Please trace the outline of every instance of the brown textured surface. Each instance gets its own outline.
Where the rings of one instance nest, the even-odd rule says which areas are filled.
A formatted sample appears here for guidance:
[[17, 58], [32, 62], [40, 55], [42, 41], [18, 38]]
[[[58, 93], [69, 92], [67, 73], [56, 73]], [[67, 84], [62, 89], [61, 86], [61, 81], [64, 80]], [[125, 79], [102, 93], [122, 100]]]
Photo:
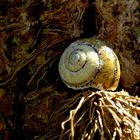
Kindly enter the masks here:
[[40, 0], [29, 0], [17, 1], [19, 0], [11, 1], [12, 0], [7, 1], [1, 0], [0, 31], [0, 75], [0, 121], [1, 119], [0, 127], [0, 137], [5, 140], [14, 139], [30, 139], [35, 136], [43, 134], [48, 133], [48, 135], [55, 135], [60, 127], [61, 120], [56, 120], [59, 124], [52, 128], [55, 120], [51, 117], [53, 112], [55, 108], [61, 104], [62, 98], [65, 94], [65, 93], [57, 89], [58, 74], [57, 67], [59, 58], [63, 50], [62, 48], [73, 40], [80, 36], [82, 32], [82, 18], [88, 3], [87, 0], [82, 1], [80, 0], [58, 0], [60, 1], [52, 0], [48, 1]]
[[[65, 48], [74, 40], [80, 37], [89, 37], [92, 35], [98, 35], [99, 38], [112, 43], [121, 63], [122, 69], [122, 78], [124, 82], [123, 86], [130, 87], [137, 83], [139, 79], [139, 41], [139, 34], [138, 30], [139, 18], [139, 4], [137, 0], [121, 1], [114, 0], [109, 3], [109, 1], [96, 0], [95, 2], [90, 1], [88, 6], [88, 0], [41, 0], [13, 0], [1, 0], [0, 7], [1, 11], [0, 12], [0, 138], [5, 140], [16, 139], [20, 139], [30, 140], [34, 138], [39, 138], [36, 136], [42, 136], [42, 139], [51, 139], [60, 134], [61, 121], [69, 115], [69, 110], [74, 108], [79, 99], [81, 93], [73, 91], [65, 87], [61, 82], [58, 73], [57, 67], [60, 56]], [[73, 98], [73, 102], [69, 101]], [[126, 17], [126, 12], [129, 15]], [[135, 3], [131, 4], [132, 1]]]
[[128, 0], [118, 1], [117, 0], [109, 1], [97, 0], [95, 4], [97, 9], [97, 19], [98, 19], [97, 23], [98, 37], [112, 44], [112, 49], [116, 52], [121, 64], [121, 69], [122, 83], [123, 87], [127, 89], [131, 89], [134, 85], [140, 82], [140, 19], [140, 3], [138, 0], [132, 1], [134, 0], [126, 1]]

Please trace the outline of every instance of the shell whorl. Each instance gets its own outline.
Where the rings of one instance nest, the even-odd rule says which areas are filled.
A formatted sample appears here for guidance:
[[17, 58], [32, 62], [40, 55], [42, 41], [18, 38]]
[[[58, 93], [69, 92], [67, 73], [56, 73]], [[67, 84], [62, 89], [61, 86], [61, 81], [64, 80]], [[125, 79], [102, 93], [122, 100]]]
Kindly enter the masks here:
[[66, 48], [61, 57], [59, 62], [59, 66], [58, 68], [60, 76], [62, 80], [69, 88], [78, 89], [82, 89], [91, 87], [99, 89], [108, 90], [114, 90], [117, 88], [120, 77], [120, 67], [118, 59], [113, 50], [106, 46], [102, 41], [93, 38], [91, 39], [84, 39], [76, 41], [72, 43]]
[[97, 72], [98, 72], [99, 64], [99, 58], [97, 53], [95, 49], [91, 44], [80, 42], [77, 41], [77, 42], [72, 43], [64, 52], [61, 57], [59, 64], [59, 71], [62, 81], [69, 87], [78, 89], [85, 88], [85, 86], [88, 82], [92, 80], [93, 76], [94, 78]]

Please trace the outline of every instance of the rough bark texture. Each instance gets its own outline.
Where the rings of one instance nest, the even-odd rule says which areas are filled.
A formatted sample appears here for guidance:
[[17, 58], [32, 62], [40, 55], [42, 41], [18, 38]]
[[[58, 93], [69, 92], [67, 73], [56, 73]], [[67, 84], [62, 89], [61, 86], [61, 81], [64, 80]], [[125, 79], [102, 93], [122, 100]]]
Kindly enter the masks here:
[[[117, 54], [120, 60], [121, 66], [122, 84], [124, 88], [130, 89], [140, 81], [140, 68], [139, 70], [140, 64], [140, 19], [139, 21], [140, 15], [140, 11], [139, 13], [140, 6], [140, 2], [136, 0], [132, 0], [128, 1], [126, 0], [122, 1], [112, 0], [114, 1], [109, 1], [97, 0], [95, 6], [96, 4], [97, 11], [96, 9], [97, 15], [97, 23], [98, 37], [112, 44], [112, 48]], [[101, 24], [99, 26], [98, 22], [99, 23]]]
[[[58, 74], [58, 62], [61, 55], [65, 48], [73, 41], [80, 38], [95, 36], [111, 44], [113, 49], [117, 54], [120, 60], [122, 72], [122, 79], [120, 83], [120, 89], [124, 88], [128, 89], [134, 94], [138, 94], [140, 77], [140, 57], [139, 53], [140, 49], [140, 20], [140, 4], [138, 0], [114, 0], [108, 1], [98, 0], [94, 1], [82, 0], [14, 0], [1, 0], [0, 17], [0, 139], [8, 140], [13, 139], [23, 139], [27, 140], [36, 139], [58, 139], [61, 131], [61, 122], [65, 120], [68, 115], [70, 110], [76, 107], [79, 100], [84, 92], [88, 91], [74, 91], [68, 88], [62, 83]], [[72, 98], [74, 102], [69, 102]]]

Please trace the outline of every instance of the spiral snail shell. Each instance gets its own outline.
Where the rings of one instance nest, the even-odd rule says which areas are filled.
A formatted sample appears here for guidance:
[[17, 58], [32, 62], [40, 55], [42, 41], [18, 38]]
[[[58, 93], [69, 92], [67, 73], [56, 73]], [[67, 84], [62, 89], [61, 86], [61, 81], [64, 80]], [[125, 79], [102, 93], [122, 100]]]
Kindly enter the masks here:
[[102, 90], [110, 90], [115, 91], [118, 86], [119, 81], [120, 77], [120, 66], [119, 61], [116, 55], [111, 48], [107, 47], [105, 43], [101, 41], [94, 38], [90, 38], [88, 39], [84, 39], [78, 40], [70, 44], [66, 49], [62, 55], [59, 62], [59, 66], [58, 68], [60, 76], [62, 80], [69, 88], [76, 89], [81, 89], [90, 88], [90, 87]]

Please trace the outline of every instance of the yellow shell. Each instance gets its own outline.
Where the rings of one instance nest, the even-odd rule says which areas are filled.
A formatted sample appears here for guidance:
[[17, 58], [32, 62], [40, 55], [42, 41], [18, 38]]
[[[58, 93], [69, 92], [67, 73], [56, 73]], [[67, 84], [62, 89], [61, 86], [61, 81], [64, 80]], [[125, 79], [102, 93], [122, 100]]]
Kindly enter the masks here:
[[82, 89], [91, 87], [94, 88], [102, 90], [110, 90], [115, 91], [118, 86], [119, 81], [120, 77], [120, 65], [117, 57], [113, 50], [111, 48], [107, 47], [105, 43], [101, 41], [94, 38], [90, 38], [88, 39], [84, 39], [78, 40], [70, 44], [66, 49], [62, 55], [59, 62], [59, 68], [58, 68], [60, 76], [62, 80], [69, 88], [76, 89]]

